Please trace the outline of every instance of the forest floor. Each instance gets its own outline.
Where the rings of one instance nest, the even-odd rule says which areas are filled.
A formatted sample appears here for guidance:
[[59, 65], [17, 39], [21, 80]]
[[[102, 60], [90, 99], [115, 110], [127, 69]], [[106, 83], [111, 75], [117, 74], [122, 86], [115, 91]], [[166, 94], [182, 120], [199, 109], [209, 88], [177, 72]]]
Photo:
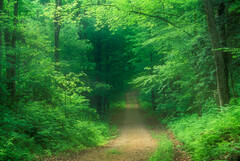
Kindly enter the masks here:
[[[157, 148], [158, 140], [153, 138], [152, 134], [167, 133], [167, 134], [173, 142], [175, 146], [179, 144], [174, 138], [172, 134], [168, 132], [162, 127], [160, 127], [158, 122], [153, 118], [147, 118], [144, 112], [139, 107], [137, 100], [137, 96], [135, 92], [130, 92], [126, 94], [126, 108], [124, 108], [119, 112], [114, 115], [112, 119], [114, 124], [118, 126], [119, 130], [119, 136], [111, 141], [106, 145], [98, 147], [83, 151], [73, 155], [52, 159], [50, 161], [147, 161]], [[175, 161], [183, 161], [187, 160], [185, 154], [180, 151], [175, 149]]]

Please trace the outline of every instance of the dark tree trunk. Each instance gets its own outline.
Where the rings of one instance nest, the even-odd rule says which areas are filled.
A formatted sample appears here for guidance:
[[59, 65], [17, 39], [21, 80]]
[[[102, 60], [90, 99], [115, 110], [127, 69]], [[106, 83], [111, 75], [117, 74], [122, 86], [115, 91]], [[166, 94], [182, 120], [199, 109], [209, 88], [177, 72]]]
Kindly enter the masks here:
[[4, 0], [0, 0], [0, 12], [4, 11], [3, 10], [4, 2]]
[[[151, 91], [151, 99], [152, 109], [155, 110], [156, 110], [156, 105], [155, 98], [156, 100], [155, 91], [153, 88]], [[153, 69], [154, 71], [153, 66], [154, 68], [153, 61], [153, 55], [154, 54], [150, 53], [150, 57], [151, 69], [150, 74], [153, 75]]]
[[[227, 47], [227, 43], [226, 26], [227, 10], [225, 3], [226, 2], [221, 2], [218, 7], [218, 13], [219, 21], [220, 37], [221, 46], [223, 47]], [[229, 77], [231, 74], [230, 66], [230, 62], [232, 57], [231, 57], [230, 53], [224, 52], [223, 53], [223, 57], [225, 65], [225, 71], [227, 83], [229, 86]], [[228, 96], [230, 99], [230, 92], [229, 87], [228, 85], [226, 90], [227, 90]]]
[[102, 58], [102, 43], [101, 38], [96, 38], [95, 42], [96, 46], [95, 53], [94, 52], [95, 56], [94, 61], [95, 61], [96, 65], [96, 69], [97, 73], [96, 76], [96, 80], [100, 82], [104, 81], [103, 75], [102, 74], [104, 70], [104, 68], [102, 66], [103, 59]]
[[[3, 55], [2, 50], [3, 43], [2, 39], [3, 35], [2, 30], [2, 26], [0, 26], [0, 78], [2, 75], [2, 59]], [[1, 16], [3, 12], [3, 10], [4, 0], [0, 0], [0, 22], [1, 20]]]
[[216, 50], [214, 49], [219, 49], [223, 47], [222, 43], [221, 42], [220, 34], [217, 27], [215, 18], [214, 11], [211, 1], [212, 0], [203, 0], [204, 6], [205, 6], [205, 10], [207, 17], [207, 21], [209, 33], [211, 39], [212, 47], [214, 50], [214, 56], [216, 68], [217, 88], [218, 95], [219, 99], [219, 104], [220, 106], [224, 106], [225, 104], [229, 103], [229, 98], [228, 81], [227, 77], [226, 72], [227, 71], [224, 59], [224, 52], [223, 52], [220, 50]]
[[9, 29], [5, 29], [5, 36], [4, 34], [5, 39], [6, 51], [7, 49], [6, 57], [8, 65], [7, 64], [6, 72], [7, 84], [7, 88], [9, 92], [9, 103], [12, 104], [16, 101], [15, 94], [16, 96], [16, 80], [15, 82], [16, 76], [16, 50], [15, 52], [17, 37], [17, 26], [18, 8], [18, 0], [16, 0], [14, 4], [14, 19], [13, 21], [14, 29], [11, 35]]
[[[104, 79], [102, 72], [103, 74], [104, 70], [104, 69], [102, 65], [102, 60], [103, 62], [102, 55], [102, 48], [101, 44], [102, 46], [101, 38], [96, 38], [94, 44], [95, 42], [96, 49], [95, 47], [94, 56], [94, 60], [96, 64], [95, 71], [96, 69], [96, 74], [95, 76], [97, 81], [100, 82], [104, 82], [105, 77]], [[103, 107], [102, 97], [104, 97], [99, 93], [94, 97], [96, 97], [97, 103], [97, 108], [98, 114], [102, 115]]]
[[102, 100], [100, 95], [99, 94], [95, 96], [96, 98], [96, 104], [97, 112], [100, 116], [101, 115], [102, 109]]
[[[221, 2], [218, 7], [219, 24], [220, 32], [221, 42], [223, 46], [223, 47], [227, 47], [227, 40], [228, 36], [227, 31], [227, 26], [229, 22], [227, 22], [228, 14], [227, 14], [229, 4], [228, 6], [226, 3], [227, 2]], [[237, 92], [236, 94], [234, 79], [233, 75], [233, 71], [231, 67], [232, 58], [232, 54], [227, 52], [224, 52], [224, 59], [226, 67], [226, 72], [228, 84], [230, 85], [232, 91], [232, 95], [233, 97], [237, 97]], [[230, 89], [228, 87], [229, 94], [229, 98], [230, 96]]]
[[55, 2], [56, 8], [54, 22], [54, 35], [55, 45], [55, 49], [54, 56], [56, 65], [55, 63], [55, 69], [58, 70], [59, 70], [59, 55], [60, 57], [59, 52], [59, 39], [61, 27], [60, 16], [60, 12], [59, 7], [62, 6], [62, 0], [56, 0]]
[[232, 70], [230, 70], [229, 74], [230, 72], [230, 82], [232, 91], [233, 97], [237, 98], [238, 97], [238, 93], [237, 93], [234, 85], [235, 85], [233, 74]]
[[155, 112], [156, 108], [156, 104], [155, 99], [156, 99], [155, 94], [154, 88], [153, 90], [152, 88], [151, 95], [151, 99], [152, 107]]

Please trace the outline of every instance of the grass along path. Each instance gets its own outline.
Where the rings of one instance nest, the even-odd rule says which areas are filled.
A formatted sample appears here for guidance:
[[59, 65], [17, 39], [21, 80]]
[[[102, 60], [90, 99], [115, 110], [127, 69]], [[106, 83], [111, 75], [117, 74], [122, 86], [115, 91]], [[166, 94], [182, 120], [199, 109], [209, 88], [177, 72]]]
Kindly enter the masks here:
[[120, 131], [119, 136], [111, 141], [106, 145], [75, 153], [65, 156], [54, 158], [48, 159], [43, 161], [149, 161], [189, 161], [191, 160], [188, 154], [181, 148], [182, 146], [180, 142], [176, 139], [172, 132], [167, 129], [160, 124], [154, 116], [150, 116], [141, 110], [137, 101], [137, 94], [134, 92], [130, 92], [126, 94], [126, 108], [124, 108], [120, 111], [116, 113], [112, 119], [114, 124], [118, 126]]

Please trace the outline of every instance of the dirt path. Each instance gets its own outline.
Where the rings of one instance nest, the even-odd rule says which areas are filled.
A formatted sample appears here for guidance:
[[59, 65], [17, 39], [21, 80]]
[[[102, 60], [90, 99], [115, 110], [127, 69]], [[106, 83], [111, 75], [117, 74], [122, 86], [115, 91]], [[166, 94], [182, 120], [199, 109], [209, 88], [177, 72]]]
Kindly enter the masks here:
[[147, 128], [146, 122], [143, 114], [140, 110], [136, 98], [136, 94], [133, 92], [126, 94], [126, 109], [119, 113], [114, 119], [115, 124], [120, 128], [120, 136], [112, 141], [107, 145], [103, 147], [96, 148], [85, 152], [71, 159], [71, 161], [147, 161], [151, 154], [155, 149], [157, 145], [157, 141], [152, 138], [150, 132]]

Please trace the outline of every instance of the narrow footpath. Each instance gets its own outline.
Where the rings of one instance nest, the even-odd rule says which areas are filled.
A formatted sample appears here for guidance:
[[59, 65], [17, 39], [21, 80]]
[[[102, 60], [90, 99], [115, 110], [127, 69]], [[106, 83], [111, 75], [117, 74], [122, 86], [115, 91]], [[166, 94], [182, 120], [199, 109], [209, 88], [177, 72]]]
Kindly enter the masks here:
[[72, 161], [147, 161], [148, 159], [155, 150], [157, 146], [157, 140], [153, 139], [150, 130], [146, 127], [148, 126], [145, 119], [144, 115], [139, 108], [135, 92], [131, 92], [126, 94], [126, 108], [116, 115], [113, 120], [115, 124], [119, 127], [120, 131], [119, 137], [113, 140], [107, 145], [103, 147], [92, 149], [83, 153], [79, 154], [73, 158], [69, 159]]

